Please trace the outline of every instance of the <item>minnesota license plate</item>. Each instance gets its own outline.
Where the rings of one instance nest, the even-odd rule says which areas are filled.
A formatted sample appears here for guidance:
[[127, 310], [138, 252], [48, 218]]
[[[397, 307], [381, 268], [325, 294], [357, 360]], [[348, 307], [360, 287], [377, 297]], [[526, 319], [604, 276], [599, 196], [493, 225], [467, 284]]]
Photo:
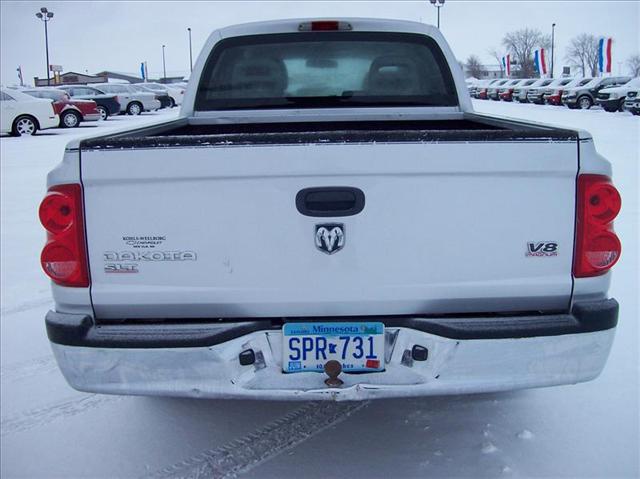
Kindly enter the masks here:
[[338, 360], [342, 365], [343, 371], [347, 372], [366, 371], [380, 371], [384, 369], [384, 354], [385, 340], [383, 323], [377, 322], [328, 322], [324, 323], [286, 323], [283, 328], [283, 372], [323, 371], [326, 362], [330, 360]]

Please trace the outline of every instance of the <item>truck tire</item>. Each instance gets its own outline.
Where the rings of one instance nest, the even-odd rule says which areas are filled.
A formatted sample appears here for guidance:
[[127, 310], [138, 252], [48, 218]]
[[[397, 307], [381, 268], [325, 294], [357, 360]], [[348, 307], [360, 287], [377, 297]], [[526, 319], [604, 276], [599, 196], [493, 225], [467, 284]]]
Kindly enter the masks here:
[[100, 114], [101, 120], [103, 121], [107, 120], [109, 116], [109, 112], [107, 108], [106, 107], [102, 105], [98, 105], [97, 108], [97, 109]]
[[74, 111], [67, 110], [60, 115], [60, 127], [65, 128], [71, 128], [78, 127], [82, 119], [80, 115]]
[[37, 120], [33, 117], [29, 115], [22, 115], [17, 118], [13, 122], [11, 131], [12, 135], [18, 137], [24, 135], [35, 135], [39, 127]]
[[593, 102], [589, 96], [585, 95], [582, 96], [577, 99], [577, 104], [580, 109], [589, 109], [593, 106]]
[[134, 101], [129, 104], [126, 111], [128, 115], [139, 115], [143, 112], [143, 107], [141, 103], [136, 101]]

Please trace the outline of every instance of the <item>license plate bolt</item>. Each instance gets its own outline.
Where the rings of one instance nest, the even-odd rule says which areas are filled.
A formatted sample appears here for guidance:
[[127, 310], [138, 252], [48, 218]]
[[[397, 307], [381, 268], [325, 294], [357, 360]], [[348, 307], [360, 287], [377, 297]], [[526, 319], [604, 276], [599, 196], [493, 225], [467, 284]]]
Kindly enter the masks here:
[[242, 351], [239, 355], [239, 359], [240, 365], [245, 366], [254, 364], [256, 357], [255, 352], [251, 349], [250, 349]]
[[413, 360], [418, 361], [426, 361], [428, 357], [428, 349], [422, 346], [418, 345], [414, 345], [411, 351], [411, 355]]

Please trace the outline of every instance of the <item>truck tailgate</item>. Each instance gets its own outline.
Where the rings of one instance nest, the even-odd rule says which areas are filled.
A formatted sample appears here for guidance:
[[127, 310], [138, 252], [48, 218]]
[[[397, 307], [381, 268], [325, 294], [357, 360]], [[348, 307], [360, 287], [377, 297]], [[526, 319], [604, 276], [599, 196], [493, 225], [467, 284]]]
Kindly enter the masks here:
[[[83, 150], [81, 156], [92, 301], [97, 319], [393, 315], [567, 310], [571, 294], [577, 149], [575, 141], [510, 141], [498, 142], [333, 143]], [[358, 187], [365, 195], [365, 208], [356, 215], [340, 217], [303, 216], [296, 208], [296, 194], [305, 187]], [[329, 255], [315, 247], [316, 227], [343, 224], [344, 244], [341, 250]]]

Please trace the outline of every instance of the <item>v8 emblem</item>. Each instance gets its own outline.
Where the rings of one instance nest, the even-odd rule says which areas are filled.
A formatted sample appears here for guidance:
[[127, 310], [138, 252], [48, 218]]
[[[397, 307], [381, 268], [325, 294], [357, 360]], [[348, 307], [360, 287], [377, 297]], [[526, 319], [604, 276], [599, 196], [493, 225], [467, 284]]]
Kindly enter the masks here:
[[557, 242], [528, 242], [527, 245], [527, 249], [526, 256], [557, 256], [558, 244]]

